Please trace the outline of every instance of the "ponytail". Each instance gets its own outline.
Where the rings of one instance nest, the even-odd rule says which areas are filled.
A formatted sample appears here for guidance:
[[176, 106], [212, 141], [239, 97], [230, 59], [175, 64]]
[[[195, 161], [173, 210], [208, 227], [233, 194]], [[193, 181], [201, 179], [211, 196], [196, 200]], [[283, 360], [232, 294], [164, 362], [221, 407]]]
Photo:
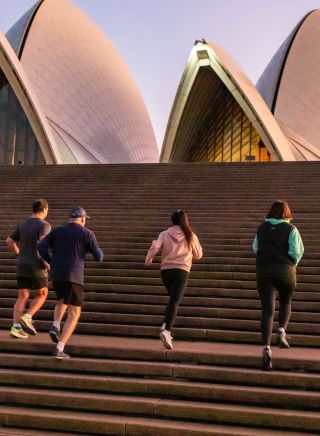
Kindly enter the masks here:
[[174, 212], [174, 213], [171, 218], [172, 223], [175, 225], [179, 225], [181, 228], [187, 240], [188, 245], [190, 250], [193, 238], [193, 232], [191, 226], [190, 226], [187, 214], [182, 210], [179, 209], [178, 211]]

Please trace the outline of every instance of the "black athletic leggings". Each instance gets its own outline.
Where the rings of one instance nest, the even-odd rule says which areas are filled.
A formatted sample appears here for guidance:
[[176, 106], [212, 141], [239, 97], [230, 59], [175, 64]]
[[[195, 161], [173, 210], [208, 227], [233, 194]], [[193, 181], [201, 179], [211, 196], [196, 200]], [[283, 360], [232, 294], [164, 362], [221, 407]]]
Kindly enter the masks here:
[[279, 327], [286, 329], [291, 313], [291, 299], [296, 286], [296, 269], [294, 266], [286, 265], [269, 265], [265, 268], [257, 267], [257, 288], [260, 296], [262, 312], [261, 325], [261, 332], [262, 344], [270, 346], [272, 333], [273, 320], [275, 308], [275, 300], [276, 290], [279, 294]]
[[172, 269], [161, 270], [161, 274], [162, 280], [166, 288], [170, 298], [168, 304], [166, 308], [164, 322], [166, 325], [166, 330], [170, 331], [173, 325], [176, 318], [179, 304], [184, 294], [187, 284], [189, 273], [181, 269], [176, 268]]

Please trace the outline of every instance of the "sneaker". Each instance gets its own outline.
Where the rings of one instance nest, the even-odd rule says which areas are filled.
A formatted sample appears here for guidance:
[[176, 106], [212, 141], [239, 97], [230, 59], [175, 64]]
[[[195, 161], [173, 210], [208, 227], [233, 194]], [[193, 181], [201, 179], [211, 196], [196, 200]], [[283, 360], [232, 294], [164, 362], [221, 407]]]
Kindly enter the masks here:
[[28, 334], [21, 328], [19, 328], [12, 326], [10, 331], [10, 335], [15, 338], [24, 339], [28, 339]]
[[70, 359], [70, 355], [67, 354], [63, 351], [58, 351], [58, 350], [56, 347], [53, 352], [53, 356], [57, 359], [61, 360], [65, 360]]
[[25, 314], [21, 317], [20, 322], [24, 328], [24, 330], [28, 333], [32, 335], [36, 335], [37, 333], [37, 332], [33, 324], [33, 320], [32, 320]]
[[49, 331], [49, 335], [52, 341], [53, 342], [57, 344], [59, 342], [60, 336], [60, 330], [52, 324]]
[[289, 348], [290, 346], [287, 340], [286, 336], [286, 332], [283, 330], [279, 331], [278, 329], [276, 336], [276, 343], [279, 348]]
[[167, 330], [163, 330], [160, 334], [160, 338], [166, 348], [171, 350], [173, 347], [172, 342], [172, 338], [170, 332]]
[[270, 348], [264, 348], [263, 351], [262, 361], [262, 365], [264, 370], [271, 371], [272, 369], [272, 363], [271, 359], [272, 353]]

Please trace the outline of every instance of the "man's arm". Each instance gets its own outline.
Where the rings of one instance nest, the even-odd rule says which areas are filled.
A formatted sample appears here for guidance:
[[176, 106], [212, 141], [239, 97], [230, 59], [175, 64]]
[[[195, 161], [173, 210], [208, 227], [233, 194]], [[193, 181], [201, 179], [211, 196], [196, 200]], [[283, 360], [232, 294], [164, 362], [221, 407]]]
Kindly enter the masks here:
[[90, 232], [87, 245], [87, 251], [91, 252], [94, 258], [94, 260], [101, 262], [103, 261], [104, 254], [99, 245], [95, 235], [91, 230]]
[[9, 236], [6, 240], [6, 243], [9, 248], [9, 250], [13, 252], [16, 255], [18, 255], [20, 251], [18, 246], [15, 240], [14, 240], [10, 237]]
[[18, 255], [20, 251], [20, 250], [17, 244], [19, 242], [20, 236], [19, 226], [17, 226], [13, 233], [6, 239], [6, 243], [10, 250], [11, 251], [16, 255]]
[[38, 244], [38, 251], [42, 259], [50, 265], [52, 258], [52, 257], [49, 250], [52, 246], [53, 232], [50, 232], [49, 234], [42, 239], [41, 240]]

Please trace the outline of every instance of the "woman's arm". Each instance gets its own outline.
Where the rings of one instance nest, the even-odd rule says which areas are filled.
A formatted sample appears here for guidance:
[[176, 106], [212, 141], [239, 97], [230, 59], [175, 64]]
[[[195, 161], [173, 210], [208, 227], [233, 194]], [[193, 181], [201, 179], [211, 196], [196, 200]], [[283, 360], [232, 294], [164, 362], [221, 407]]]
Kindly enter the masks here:
[[158, 239], [153, 241], [151, 246], [148, 252], [145, 260], [145, 264], [148, 265], [152, 264], [153, 258], [161, 249], [163, 244], [163, 233], [162, 231], [159, 235]]
[[296, 265], [298, 264], [302, 257], [304, 252], [304, 247], [302, 239], [299, 232], [297, 228], [294, 227], [289, 236], [289, 240], [288, 241], [289, 245], [289, 249], [288, 252], [290, 256], [294, 261]]
[[203, 251], [200, 243], [197, 236], [194, 233], [193, 236], [192, 247], [193, 257], [196, 261], [197, 260], [201, 259], [203, 255]]

